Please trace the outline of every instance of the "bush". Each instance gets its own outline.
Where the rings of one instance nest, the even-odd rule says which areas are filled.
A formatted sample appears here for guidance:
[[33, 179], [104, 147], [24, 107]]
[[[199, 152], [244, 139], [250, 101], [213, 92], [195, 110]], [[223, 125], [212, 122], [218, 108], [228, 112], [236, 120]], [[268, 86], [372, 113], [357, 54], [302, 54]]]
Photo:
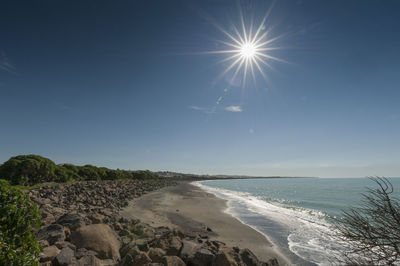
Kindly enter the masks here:
[[28, 196], [18, 189], [9, 185], [5, 180], [0, 180], [0, 257], [0, 265], [39, 265], [38, 259], [41, 248], [38, 243], [32, 230], [34, 228], [40, 226], [40, 213], [36, 205], [30, 201]]
[[393, 191], [393, 187], [389, 180], [379, 177], [371, 178], [377, 185], [376, 189], [369, 188], [367, 192], [363, 194], [362, 206], [344, 212], [342, 218], [337, 220], [336, 228], [339, 233], [339, 237], [349, 245], [347, 251], [343, 254], [345, 258], [342, 263], [348, 265], [398, 265], [400, 262], [400, 200], [392, 196]]
[[56, 179], [56, 172], [57, 165], [52, 161], [46, 158], [36, 155], [21, 155], [10, 158], [7, 162], [0, 166], [0, 178], [7, 180], [14, 185], [32, 185], [45, 182], [52, 181]]
[[103, 167], [98, 167], [91, 165], [77, 166], [70, 164], [57, 165], [49, 159], [36, 155], [19, 155], [11, 158], [1, 166], [0, 164], [0, 178], [7, 180], [14, 185], [32, 186], [33, 185], [45, 182], [65, 182], [73, 180], [81, 181], [96, 180], [136, 179], [151, 179], [158, 178], [157, 174], [147, 170], [145, 171], [128, 171], [118, 169], [114, 170]]

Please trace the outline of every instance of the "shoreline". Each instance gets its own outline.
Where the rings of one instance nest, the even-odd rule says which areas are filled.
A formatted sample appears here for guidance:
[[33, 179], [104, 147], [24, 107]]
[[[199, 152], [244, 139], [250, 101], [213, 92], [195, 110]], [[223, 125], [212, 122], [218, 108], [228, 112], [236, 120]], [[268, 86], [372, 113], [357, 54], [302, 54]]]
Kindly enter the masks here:
[[154, 227], [165, 226], [175, 229], [179, 229], [187, 234], [198, 234], [213, 240], [221, 241], [230, 246], [236, 246], [240, 248], [247, 248], [253, 252], [258, 258], [264, 261], [275, 258], [277, 259], [280, 265], [290, 265], [290, 260], [278, 251], [276, 246], [269, 240], [267, 236], [224, 211], [228, 208], [226, 200], [217, 197], [213, 194], [205, 191], [199, 187], [188, 182], [182, 182], [176, 186], [164, 188], [160, 190], [152, 192], [130, 201], [127, 207], [120, 212], [120, 216], [130, 219], [138, 219]]

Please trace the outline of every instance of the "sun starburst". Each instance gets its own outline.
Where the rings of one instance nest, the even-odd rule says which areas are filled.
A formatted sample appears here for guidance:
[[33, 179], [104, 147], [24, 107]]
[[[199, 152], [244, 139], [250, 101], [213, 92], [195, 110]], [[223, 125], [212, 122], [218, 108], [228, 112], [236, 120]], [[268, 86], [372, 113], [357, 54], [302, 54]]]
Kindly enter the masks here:
[[266, 80], [267, 77], [265, 71], [265, 67], [272, 69], [270, 62], [273, 61], [285, 62], [283, 60], [271, 55], [271, 51], [279, 49], [274, 43], [283, 36], [270, 37], [272, 28], [266, 25], [266, 21], [271, 11], [272, 7], [270, 8], [257, 27], [252, 23], [246, 25], [241, 8], [239, 6], [239, 14], [241, 26], [241, 30], [239, 32], [238, 28], [232, 25], [232, 31], [229, 32], [220, 26], [216, 25], [219, 30], [224, 33], [227, 38], [227, 40], [218, 41], [225, 46], [225, 49], [205, 52], [211, 54], [223, 54], [228, 55], [219, 62], [224, 63], [228, 63], [227, 66], [221, 74], [220, 77], [224, 76], [229, 72], [233, 72], [232, 80], [235, 80], [237, 76], [241, 73], [243, 74], [242, 83], [244, 86], [250, 72], [255, 82], [257, 72], [261, 74]]

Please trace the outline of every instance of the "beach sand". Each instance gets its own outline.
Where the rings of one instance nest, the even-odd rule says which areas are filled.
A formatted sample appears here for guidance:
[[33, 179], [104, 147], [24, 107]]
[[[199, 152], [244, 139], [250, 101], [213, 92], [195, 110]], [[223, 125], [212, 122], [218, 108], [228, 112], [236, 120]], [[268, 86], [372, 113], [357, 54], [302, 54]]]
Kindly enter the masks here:
[[236, 246], [250, 249], [260, 260], [267, 261], [272, 258], [277, 258], [280, 265], [290, 265], [289, 260], [279, 253], [274, 245], [262, 234], [250, 227], [242, 223], [232, 216], [224, 212], [227, 207], [226, 201], [204, 191], [198, 187], [187, 182], [183, 182], [177, 186], [169, 187], [153, 192], [147, 194], [130, 202], [128, 206], [121, 211], [122, 217], [137, 219], [152, 226], [167, 226], [171, 228], [177, 228], [187, 233], [199, 234], [208, 236], [212, 240], [217, 240], [225, 243], [229, 246]]

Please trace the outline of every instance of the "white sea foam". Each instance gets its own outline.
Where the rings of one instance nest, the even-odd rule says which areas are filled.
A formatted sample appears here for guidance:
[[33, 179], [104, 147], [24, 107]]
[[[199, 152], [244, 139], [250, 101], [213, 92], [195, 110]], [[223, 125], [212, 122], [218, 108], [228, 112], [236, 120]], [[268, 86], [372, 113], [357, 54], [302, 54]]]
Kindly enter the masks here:
[[259, 215], [285, 228], [287, 233], [287, 242], [289, 250], [304, 260], [315, 263], [319, 265], [331, 265], [335, 258], [340, 256], [340, 251], [344, 248], [334, 236], [334, 232], [330, 223], [326, 221], [325, 213], [317, 211], [303, 208], [289, 206], [275, 202], [272, 203], [265, 201], [265, 197], [261, 199], [244, 192], [240, 192], [207, 186], [204, 185], [200, 182], [194, 182], [193, 184], [221, 198], [228, 200], [228, 208], [226, 212], [237, 218], [242, 222], [254, 228], [261, 233], [268, 235], [268, 228], [264, 228], [260, 225], [249, 224], [249, 221], [243, 221], [239, 216], [239, 210], [234, 208], [235, 202], [245, 206], [248, 211]]

